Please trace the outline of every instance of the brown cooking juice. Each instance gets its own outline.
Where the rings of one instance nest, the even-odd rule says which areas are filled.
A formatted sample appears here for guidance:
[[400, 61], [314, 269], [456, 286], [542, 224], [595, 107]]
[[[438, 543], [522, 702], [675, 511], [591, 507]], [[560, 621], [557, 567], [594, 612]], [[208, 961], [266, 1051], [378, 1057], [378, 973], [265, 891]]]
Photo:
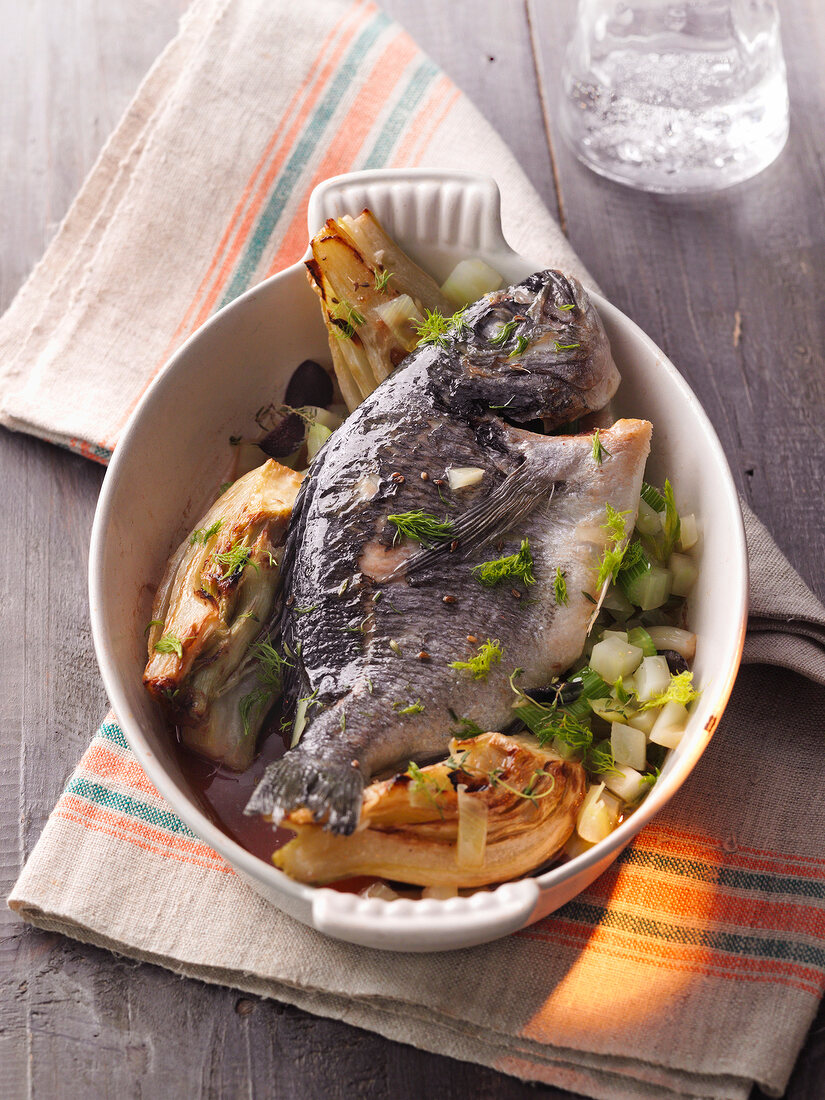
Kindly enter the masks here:
[[248, 851], [270, 864], [272, 852], [286, 844], [294, 835], [290, 829], [274, 828], [259, 815], [245, 816], [243, 810], [268, 765], [283, 756], [288, 747], [289, 732], [285, 736], [280, 729], [280, 714], [276, 711], [259, 737], [259, 752], [252, 764], [244, 773], [238, 773], [199, 756], [185, 747], [176, 731], [175, 742], [177, 757], [192, 794], [203, 812], [221, 831]]

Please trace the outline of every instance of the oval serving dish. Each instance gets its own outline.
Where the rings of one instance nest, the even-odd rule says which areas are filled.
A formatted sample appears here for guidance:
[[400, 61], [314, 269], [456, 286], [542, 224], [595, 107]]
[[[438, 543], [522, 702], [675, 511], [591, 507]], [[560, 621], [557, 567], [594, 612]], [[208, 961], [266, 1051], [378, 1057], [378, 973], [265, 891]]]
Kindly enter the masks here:
[[[449, 900], [385, 900], [303, 885], [239, 846], [207, 818], [196, 802], [178, 763], [163, 717], [141, 684], [145, 655], [144, 625], [150, 617], [152, 590], [172, 549], [202, 514], [211, 489], [226, 477], [228, 435], [252, 429], [254, 412], [268, 401], [280, 401], [293, 368], [306, 357], [329, 363], [327, 339], [317, 302], [300, 262], [260, 284], [218, 312], [179, 349], [146, 392], [123, 433], [105, 478], [92, 533], [90, 568], [91, 619], [97, 657], [110, 702], [142, 767], [175, 812], [257, 892], [292, 916], [330, 936], [371, 947], [410, 951], [432, 951], [470, 946], [504, 936], [549, 914], [588, 886], [678, 790], [706, 747], [730, 694], [741, 656], [747, 614], [747, 563], [742, 520], [735, 488], [716, 434], [694, 394], [662, 352], [632, 321], [592, 290], [623, 380], [611, 408], [616, 417], [646, 417], [655, 425], [647, 478], [655, 483], [670, 475], [675, 480], [679, 507], [702, 518], [698, 580], [688, 604], [689, 627], [699, 635], [694, 672], [703, 693], [693, 709], [687, 731], [646, 800], [620, 827], [590, 850], [542, 874]], [[498, 187], [492, 179], [453, 172], [394, 170], [358, 173], [326, 180], [311, 196], [308, 215], [310, 236], [329, 217], [371, 209], [410, 255], [441, 282], [460, 258], [480, 255], [510, 283], [553, 263], [553, 256], [530, 258], [514, 253], [501, 234]]]

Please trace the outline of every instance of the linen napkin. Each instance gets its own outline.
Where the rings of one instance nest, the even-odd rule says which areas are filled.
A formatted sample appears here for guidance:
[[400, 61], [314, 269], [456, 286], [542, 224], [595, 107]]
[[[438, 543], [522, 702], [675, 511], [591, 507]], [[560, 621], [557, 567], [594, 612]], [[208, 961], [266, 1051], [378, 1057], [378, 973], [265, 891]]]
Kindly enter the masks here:
[[[825, 782], [821, 745], [825, 675], [825, 614], [756, 519], [746, 510], [755, 611], [745, 657], [796, 668], [811, 680], [776, 669], [745, 669], [711, 745], [683, 790], [595, 884], [556, 914], [503, 941], [463, 951], [422, 956], [380, 953], [325, 939], [264, 903], [178, 819], [145, 778], [112, 715], [102, 724], [54, 810], [8, 901], [30, 922], [192, 976], [284, 1000], [418, 1046], [598, 1098], [746, 1097], [754, 1080], [774, 1095], [782, 1091], [825, 985], [825, 863], [819, 843], [825, 812], [812, 796]], [[299, 10], [278, 0], [195, 0], [174, 40], [152, 69], [37, 269], [0, 323], [2, 421], [105, 461], [129, 412], [171, 350], [224, 302], [303, 252], [305, 203], [313, 183], [338, 171], [386, 165], [470, 166], [495, 174], [503, 189], [505, 233], [516, 247], [540, 248], [559, 265], [581, 273], [581, 266], [500, 140], [403, 32], [369, 3], [314, 0]]]

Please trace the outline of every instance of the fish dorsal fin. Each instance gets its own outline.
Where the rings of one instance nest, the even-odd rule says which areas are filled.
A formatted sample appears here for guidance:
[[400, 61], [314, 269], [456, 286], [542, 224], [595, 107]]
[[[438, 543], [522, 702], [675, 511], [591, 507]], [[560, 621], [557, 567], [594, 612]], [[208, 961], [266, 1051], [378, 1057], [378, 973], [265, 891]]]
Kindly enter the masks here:
[[474, 504], [452, 522], [453, 529], [451, 538], [410, 558], [396, 569], [389, 579], [408, 578], [433, 566], [449, 554], [462, 558], [505, 535], [536, 507], [540, 504], [549, 502], [559, 479], [558, 474], [539, 461], [527, 458], [488, 495]]

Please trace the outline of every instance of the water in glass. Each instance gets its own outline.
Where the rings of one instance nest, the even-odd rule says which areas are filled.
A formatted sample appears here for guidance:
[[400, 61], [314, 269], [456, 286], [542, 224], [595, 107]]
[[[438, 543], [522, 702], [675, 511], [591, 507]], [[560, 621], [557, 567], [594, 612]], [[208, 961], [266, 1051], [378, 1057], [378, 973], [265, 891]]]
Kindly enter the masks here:
[[580, 0], [577, 26], [566, 55], [561, 112], [564, 132], [579, 157], [594, 170], [621, 183], [656, 192], [694, 192], [721, 188], [751, 177], [772, 162], [782, 149], [788, 135], [788, 93], [775, 0]]

